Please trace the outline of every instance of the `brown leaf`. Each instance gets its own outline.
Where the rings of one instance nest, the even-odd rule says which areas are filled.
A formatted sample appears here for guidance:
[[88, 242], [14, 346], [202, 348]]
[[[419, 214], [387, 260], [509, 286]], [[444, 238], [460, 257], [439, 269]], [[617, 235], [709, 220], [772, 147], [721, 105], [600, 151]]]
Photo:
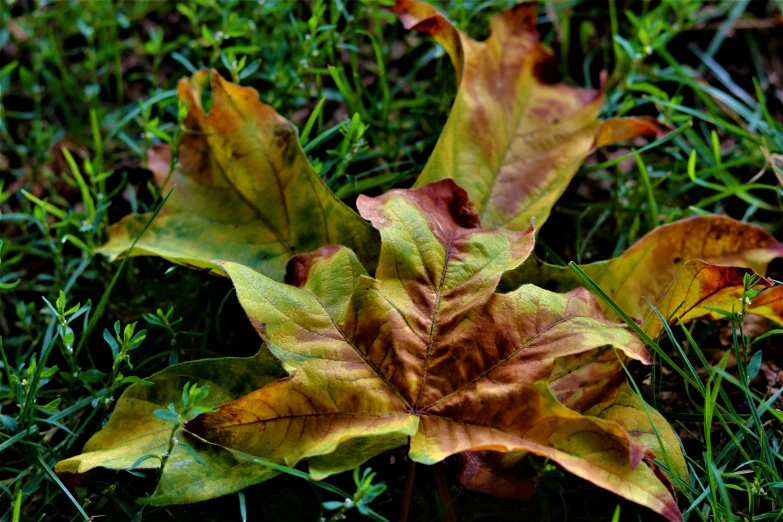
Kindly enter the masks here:
[[421, 186], [440, 179], [451, 178], [468, 191], [485, 227], [501, 226], [513, 230], [524, 230], [534, 219], [538, 228], [545, 222], [552, 208], [588, 154], [596, 148], [643, 135], [662, 136], [668, 129], [652, 118], [630, 117], [602, 121], [598, 118], [604, 99], [603, 93], [593, 89], [583, 89], [550, 81], [551, 72], [557, 69], [555, 56], [541, 44], [536, 28], [537, 3], [523, 3], [492, 17], [492, 35], [485, 41], [476, 41], [457, 29], [431, 5], [413, 0], [396, 0], [395, 9], [404, 27], [431, 35], [450, 55], [457, 77], [458, 91], [450, 115], [437, 144], [415, 186]]
[[[318, 478], [355, 466], [388, 448], [405, 444], [410, 436], [410, 459], [430, 465], [464, 451], [532, 453], [552, 459], [570, 472], [677, 521], [681, 516], [667, 488], [641, 460], [653, 454], [631, 438], [618, 422], [582, 414], [561, 404], [549, 388], [551, 374], [566, 361], [612, 346], [629, 359], [651, 362], [640, 341], [623, 327], [605, 321], [595, 300], [585, 289], [559, 295], [528, 285], [508, 294], [494, 293], [501, 274], [521, 263], [533, 248], [533, 229], [520, 232], [479, 228], [476, 212], [465, 191], [448, 179], [413, 190], [393, 190], [377, 198], [360, 197], [357, 208], [381, 232], [382, 246], [375, 279], [357, 270], [354, 256], [346, 249], [325, 248], [293, 262], [291, 281], [302, 287], [281, 284], [238, 264], [222, 264], [235, 284], [240, 302], [275, 356], [290, 375], [190, 422], [187, 427], [202, 438], [225, 447], [291, 465], [308, 458], [311, 472]], [[590, 378], [615, 379], [591, 368]], [[617, 365], [608, 365], [606, 371], [617, 373]]]

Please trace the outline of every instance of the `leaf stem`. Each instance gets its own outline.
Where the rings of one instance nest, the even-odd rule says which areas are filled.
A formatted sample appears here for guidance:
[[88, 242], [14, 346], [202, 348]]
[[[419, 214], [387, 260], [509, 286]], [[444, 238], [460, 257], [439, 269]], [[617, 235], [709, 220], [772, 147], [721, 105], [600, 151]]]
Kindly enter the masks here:
[[408, 473], [407, 471], [405, 486], [403, 492], [402, 502], [400, 510], [399, 522], [407, 522], [411, 501], [414, 483], [415, 463], [409, 456], [408, 459]]
[[443, 469], [443, 463], [440, 462], [433, 465], [432, 469], [435, 481], [436, 488], [443, 511], [444, 518], [442, 519], [446, 522], [458, 522], [458, 519], [453, 507], [453, 502], [449, 488]]
[[175, 436], [176, 431], [182, 426], [178, 423], [174, 425], [170, 433], [167, 451], [161, 456], [161, 464], [159, 469], [158, 480], [159, 485], [163, 476], [164, 470], [168, 460], [174, 448], [176, 439]]

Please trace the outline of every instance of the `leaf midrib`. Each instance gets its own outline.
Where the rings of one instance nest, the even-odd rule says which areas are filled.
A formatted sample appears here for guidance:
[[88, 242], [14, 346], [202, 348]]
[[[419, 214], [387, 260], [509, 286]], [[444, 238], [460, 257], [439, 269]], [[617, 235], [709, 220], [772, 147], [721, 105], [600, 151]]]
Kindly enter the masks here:
[[426, 347], [426, 351], [423, 372], [416, 398], [413, 405], [414, 411], [417, 407], [425, 386], [431, 359], [432, 348], [434, 344], [440, 305], [443, 287], [452, 249], [454, 236], [452, 233], [449, 238], [445, 253], [444, 263], [439, 283], [436, 292], [436, 298], [432, 314], [429, 337]]
[[424, 407], [421, 411], [427, 411], [437, 404], [462, 391], [473, 385], [484, 378], [496, 369], [504, 365], [512, 358], [529, 345], [540, 336], [556, 326], [565, 322], [571, 321], [575, 317], [569, 317], [554, 322], [548, 325], [543, 329], [538, 332], [519, 347], [507, 356], [500, 360], [494, 365], [477, 376], [467, 383], [455, 390]]

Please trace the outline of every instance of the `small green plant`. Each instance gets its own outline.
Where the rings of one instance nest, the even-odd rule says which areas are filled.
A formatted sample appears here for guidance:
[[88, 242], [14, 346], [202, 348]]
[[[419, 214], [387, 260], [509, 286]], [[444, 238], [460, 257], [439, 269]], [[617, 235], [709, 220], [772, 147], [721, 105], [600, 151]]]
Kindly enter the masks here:
[[103, 338], [110, 347], [113, 359], [111, 378], [108, 395], [102, 401], [106, 408], [113, 402], [116, 389], [124, 384], [137, 383], [142, 385], [151, 386], [153, 383], [134, 376], [124, 376], [121, 370], [123, 364], [132, 370], [133, 366], [130, 360], [129, 352], [139, 347], [146, 338], [146, 330], [142, 330], [136, 333], [135, 330], [137, 322], [126, 325], [121, 331], [120, 321], [116, 321], [114, 325], [114, 336], [110, 333], [108, 329], [104, 329]]
[[173, 424], [169, 439], [167, 451], [160, 457], [161, 465], [158, 474], [159, 478], [164, 474], [166, 464], [174, 448], [178, 446], [186, 450], [201, 464], [205, 463], [191, 446], [178, 440], [175, 432], [182, 427], [185, 423], [201, 413], [213, 413], [214, 409], [199, 405], [209, 394], [210, 386], [199, 386], [195, 383], [187, 382], [183, 389], [181, 406], [178, 410], [173, 403], [169, 404], [168, 408], [154, 411], [155, 416]]
[[165, 312], [159, 307], [154, 315], [149, 313], [142, 314], [142, 318], [150, 324], [164, 328], [170, 337], [170, 343], [172, 346], [176, 344], [176, 339], [180, 332], [178, 332], [173, 328], [183, 321], [182, 316], [173, 320], [174, 306], [170, 305]]
[[371, 509], [370, 504], [386, 491], [387, 487], [383, 482], [373, 484], [376, 475], [369, 466], [363, 472], [359, 466], [353, 470], [353, 478], [356, 489], [355, 493], [351, 495], [342, 489], [323, 481], [315, 480], [308, 474], [290, 467], [278, 464], [258, 458], [257, 463], [276, 471], [300, 478], [319, 488], [342, 497], [343, 501], [327, 501], [321, 502], [321, 510], [334, 511], [328, 518], [322, 514], [319, 522], [336, 522], [347, 518], [347, 513], [355, 508], [360, 514], [380, 522], [388, 522], [388, 520]]
[[66, 308], [66, 295], [61, 289], [54, 305], [44, 297], [42, 297], [52, 314], [56, 322], [56, 333], [61, 342], [61, 347], [64, 357], [69, 365], [73, 378], [79, 377], [78, 370], [78, 366], [74, 357], [74, 349], [75, 335], [71, 323], [91, 310], [91, 303], [89, 302], [83, 306], [78, 303], [70, 308]]
[[347, 497], [342, 501], [328, 501], [322, 503], [322, 507], [328, 511], [336, 511], [328, 520], [328, 522], [334, 522], [345, 519], [347, 514], [350, 510], [355, 509], [362, 515], [369, 516], [372, 512], [368, 505], [388, 489], [384, 483], [372, 484], [377, 474], [368, 467], [362, 473], [358, 467], [353, 470], [353, 479], [356, 486], [356, 491], [352, 497]]
[[176, 435], [185, 423], [201, 413], [211, 413], [215, 411], [211, 408], [205, 407], [200, 404], [208, 397], [210, 386], [200, 386], [196, 383], [187, 382], [182, 390], [181, 403], [178, 408], [172, 401], [166, 409], [155, 410], [153, 414], [158, 418], [172, 424], [166, 451], [160, 455], [150, 454], [142, 456], [128, 469], [133, 472], [141, 464], [150, 459], [156, 459], [160, 461], [160, 466], [158, 470], [158, 481], [162, 477], [169, 459], [175, 448], [179, 447], [190, 453], [198, 464], [205, 464], [193, 447], [186, 443], [179, 440]]

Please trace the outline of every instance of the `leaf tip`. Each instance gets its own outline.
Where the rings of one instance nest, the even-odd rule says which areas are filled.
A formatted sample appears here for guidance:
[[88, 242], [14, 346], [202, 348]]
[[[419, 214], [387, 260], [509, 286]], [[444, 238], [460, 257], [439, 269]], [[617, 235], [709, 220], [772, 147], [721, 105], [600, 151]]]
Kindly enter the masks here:
[[635, 469], [645, 458], [651, 458], [655, 456], [644, 446], [634, 441], [630, 441], [629, 451], [630, 465], [631, 469]]
[[415, 189], [401, 190], [392, 190], [378, 197], [373, 198], [362, 195], [357, 199], [357, 207], [361, 216], [370, 221], [376, 229], [382, 229], [391, 222], [387, 209], [391, 199], [403, 199], [412, 203], [431, 220], [447, 227], [457, 226], [466, 229], [480, 228], [480, 220], [478, 212], [473, 204], [467, 191], [461, 187], [451, 178], [446, 178]]
[[408, 30], [412, 29], [432, 35], [434, 35], [440, 31], [445, 21], [442, 15], [432, 6], [426, 3], [413, 0], [396, 0], [394, 10], [404, 27]]
[[612, 118], [602, 121], [596, 132], [595, 141], [595, 148], [614, 144], [643, 136], [649, 136], [658, 139], [662, 138], [674, 130], [671, 126], [660, 122], [654, 118], [646, 116], [640, 116], [636, 117], [626, 117]]
[[317, 259], [328, 259], [335, 255], [342, 247], [331, 245], [327, 245], [309, 253], [296, 255], [289, 260], [286, 266], [286, 272], [284, 278], [284, 283], [301, 289], [307, 282], [312, 264]]

